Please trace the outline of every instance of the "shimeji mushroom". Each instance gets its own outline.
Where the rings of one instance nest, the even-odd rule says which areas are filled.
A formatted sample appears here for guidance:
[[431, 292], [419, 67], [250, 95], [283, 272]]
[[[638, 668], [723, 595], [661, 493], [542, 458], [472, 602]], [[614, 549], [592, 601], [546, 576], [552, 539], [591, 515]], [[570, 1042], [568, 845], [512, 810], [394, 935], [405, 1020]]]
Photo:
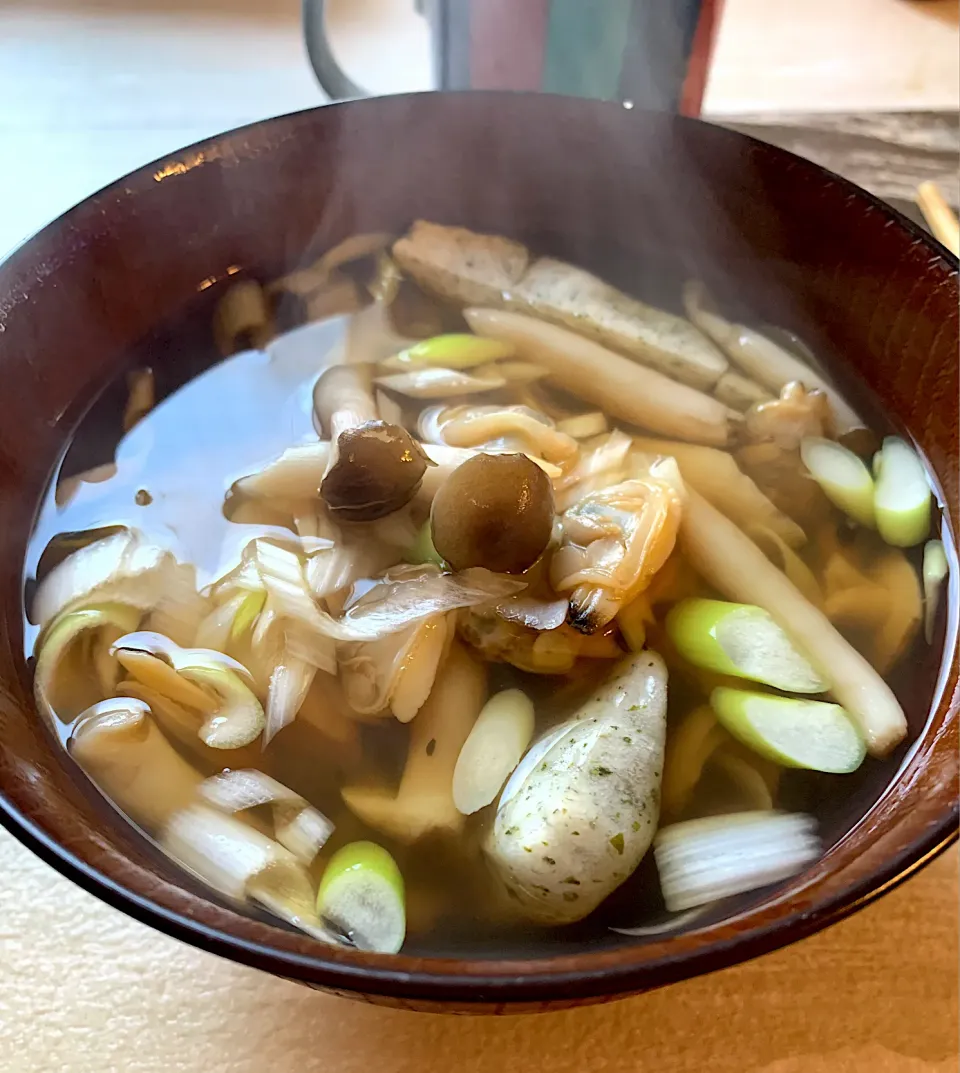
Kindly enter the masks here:
[[707, 447], [647, 437], [633, 437], [634, 454], [641, 452], [653, 457], [660, 455], [674, 457], [685, 483], [703, 496], [719, 510], [743, 528], [759, 525], [770, 530], [792, 549], [803, 545], [807, 537], [798, 524], [780, 510], [740, 468], [731, 453]]
[[550, 541], [554, 523], [554, 498], [550, 481], [541, 469], [522, 454], [497, 455], [479, 454], [459, 466], [439, 490], [433, 501], [430, 521], [435, 550], [455, 571], [479, 566], [501, 573], [523, 573], [539, 559]]
[[355, 815], [370, 826], [403, 843], [412, 843], [431, 833], [457, 834], [462, 828], [465, 819], [454, 803], [453, 778], [459, 754], [485, 702], [486, 682], [484, 666], [469, 655], [461, 645], [455, 642], [437, 676], [432, 692], [412, 723], [405, 768], [396, 795], [381, 788], [344, 787], [341, 792], [343, 800]]
[[[256, 473], [245, 476], [236, 482], [233, 489], [243, 496], [257, 499], [308, 500], [316, 497], [331, 456], [329, 441], [318, 441], [287, 449], [283, 454]], [[424, 443], [421, 447], [429, 462], [416, 493], [416, 500], [429, 503], [443, 484], [460, 464], [482, 452], [480, 448], [462, 448], [439, 444]], [[551, 478], [559, 477], [562, 470], [543, 459], [527, 455]]]
[[369, 367], [362, 365], [338, 365], [327, 369], [317, 382], [313, 398], [316, 421], [334, 446], [329, 466], [320, 486], [320, 494], [330, 511], [339, 518], [355, 521], [368, 521], [383, 517], [402, 507], [416, 494], [429, 461], [419, 444], [403, 428], [380, 421], [374, 398]]
[[315, 499], [319, 494], [320, 485], [330, 458], [330, 444], [324, 440], [290, 447], [258, 472], [243, 477], [234, 484], [235, 492], [255, 498], [294, 500]]

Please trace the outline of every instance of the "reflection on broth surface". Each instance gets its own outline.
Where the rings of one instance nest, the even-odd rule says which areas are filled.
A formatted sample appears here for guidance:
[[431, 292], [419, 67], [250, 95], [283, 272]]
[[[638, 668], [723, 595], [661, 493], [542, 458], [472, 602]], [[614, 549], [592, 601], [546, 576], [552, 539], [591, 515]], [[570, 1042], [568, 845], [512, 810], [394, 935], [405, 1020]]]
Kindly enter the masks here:
[[375, 950], [490, 955], [559, 948], [573, 937], [615, 942], [611, 929], [687, 922], [689, 908], [723, 913], [722, 900], [790, 877], [815, 859], [851, 800], [870, 802], [908, 729], [901, 706], [916, 655], [934, 643], [945, 561], [925, 468], [905, 441], [866, 427], [820, 366], [716, 310], [698, 283], [684, 290], [687, 318], [643, 304], [580, 269], [533, 253], [512, 240], [419, 222], [404, 236], [358, 236], [276, 282], [234, 279], [207, 305], [143, 345], [83, 421], [42, 506], [25, 566], [27, 634], [39, 710], [100, 790], [177, 861], [219, 894], [326, 941]]

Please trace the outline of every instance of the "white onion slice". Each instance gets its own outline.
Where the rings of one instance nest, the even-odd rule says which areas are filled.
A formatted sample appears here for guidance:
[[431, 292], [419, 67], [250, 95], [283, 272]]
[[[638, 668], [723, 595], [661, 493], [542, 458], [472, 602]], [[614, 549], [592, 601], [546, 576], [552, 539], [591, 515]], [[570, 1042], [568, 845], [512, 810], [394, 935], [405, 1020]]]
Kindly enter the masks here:
[[453, 800], [459, 812], [467, 816], [492, 803], [506, 780], [516, 767], [530, 743], [534, 729], [534, 706], [528, 696], [519, 689], [508, 689], [495, 694], [485, 704], [461, 749], [453, 775]]
[[754, 811], [687, 821], [662, 828], [654, 838], [654, 853], [667, 909], [673, 912], [689, 909], [723, 898], [778, 882], [800, 871], [821, 855], [821, 845], [816, 833], [816, 821], [812, 816], [771, 811]]
[[684, 928], [690, 923], [704, 915], [707, 907], [699, 907], [677, 914], [672, 914], [666, 920], [662, 920], [652, 924], [632, 927], [612, 927], [608, 930], [629, 937], [651, 937], [671, 934]]
[[227, 813], [236, 813], [266, 805], [272, 806], [276, 840], [306, 864], [310, 864], [334, 831], [334, 825], [321, 813], [310, 805], [304, 798], [273, 778], [255, 769], [226, 770], [205, 780], [199, 788], [199, 796], [207, 803]]
[[[512, 595], [526, 587], [524, 582], [494, 574], [479, 567], [453, 574], [421, 566], [397, 571], [381, 580], [337, 620], [321, 609], [312, 597], [300, 559], [295, 554], [262, 541], [257, 541], [257, 557], [264, 583], [274, 602], [277, 613], [293, 619], [310, 634], [337, 641], [365, 641], [376, 640], [421, 622], [435, 615]], [[298, 651], [303, 659], [307, 653]]]
[[927, 644], [932, 644], [937, 612], [942, 586], [948, 575], [949, 567], [943, 542], [939, 540], [931, 540], [925, 545], [923, 557], [922, 571], [925, 606], [924, 633]]
[[[426, 367], [377, 377], [374, 383], [383, 388], [414, 399], [437, 399], [455, 395], [482, 393], [503, 388], [508, 381], [494, 372], [481, 376], [444, 368]], [[491, 366], [490, 370], [495, 370], [497, 366]]]
[[363, 601], [349, 607], [337, 624], [340, 634], [336, 639], [349, 640], [371, 640], [400, 630], [438, 614], [508, 597], [527, 587], [524, 582], [492, 573], [482, 568], [472, 568], [456, 573], [443, 573], [420, 566], [408, 575], [386, 580], [369, 591]]
[[252, 676], [243, 664], [219, 651], [206, 648], [184, 648], [162, 634], [151, 631], [136, 631], [120, 637], [112, 647], [113, 651], [127, 650], [144, 652], [162, 659], [178, 672], [199, 667], [217, 667], [234, 672], [248, 682], [252, 682]]
[[161, 834], [160, 845], [172, 858], [216, 891], [239, 901], [253, 902], [262, 905], [275, 915], [317, 938], [333, 943], [339, 941], [315, 915], [313, 886], [305, 867], [296, 856], [277, 842], [237, 819], [204, 805], [193, 805], [174, 814]]
[[168, 575], [179, 566], [170, 552], [151, 544], [136, 530], [124, 529], [77, 550], [52, 569], [39, 585], [32, 606], [32, 620], [43, 627], [57, 615], [92, 604], [119, 603], [145, 610], [155, 606], [166, 593]]
[[295, 719], [317, 672], [317, 667], [291, 654], [290, 650], [285, 648], [270, 678], [266, 706], [266, 725], [263, 738], [265, 747], [276, 734]]

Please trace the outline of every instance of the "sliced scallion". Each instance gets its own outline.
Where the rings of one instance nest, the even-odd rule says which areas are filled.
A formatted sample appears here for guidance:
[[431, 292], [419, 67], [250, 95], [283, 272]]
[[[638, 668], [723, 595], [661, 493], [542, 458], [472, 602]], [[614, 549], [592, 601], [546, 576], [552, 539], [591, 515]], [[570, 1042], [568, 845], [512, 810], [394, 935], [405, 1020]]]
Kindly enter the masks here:
[[924, 541], [929, 534], [931, 511], [931, 494], [926, 471], [917, 453], [902, 438], [886, 437], [882, 448], [874, 502], [877, 528], [884, 542], [896, 547], [912, 547]]
[[674, 606], [666, 618], [667, 632], [680, 654], [696, 666], [719, 673], [765, 683], [789, 692], [818, 693], [829, 689], [829, 684], [794, 645], [787, 634], [766, 611], [757, 606], [705, 599], [686, 599]]
[[253, 625], [263, 608], [266, 600], [266, 594], [264, 590], [246, 592], [234, 616], [230, 630], [230, 640], [235, 642], [242, 638]]
[[162, 635], [140, 631], [119, 638], [111, 649], [125, 670], [145, 686], [177, 704], [196, 711], [204, 717], [198, 721], [198, 737], [209, 747], [217, 749], [235, 749], [249, 744], [261, 734], [265, 725], [264, 710], [249, 685], [251, 677], [243, 665], [218, 652], [201, 649], [184, 649]]
[[416, 343], [383, 362], [384, 369], [401, 371], [412, 368], [439, 367], [455, 370], [464, 370], [514, 356], [517, 347], [510, 343], [465, 333], [453, 333], [433, 337]]
[[75, 646], [82, 635], [95, 633], [96, 640], [90, 661], [98, 679], [101, 694], [111, 692], [116, 684], [118, 668], [109, 651], [110, 644], [120, 636], [136, 628], [141, 616], [140, 610], [120, 604], [105, 604], [68, 612], [57, 617], [43, 633], [38, 646], [34, 688], [38, 706], [44, 711], [66, 721], [78, 714], [71, 697], [71, 684], [75, 687], [70, 669], [77, 666], [70, 653], [76, 654]]
[[875, 528], [874, 504], [875, 496], [874, 480], [868, 468], [858, 456], [840, 443], [817, 437], [807, 437], [801, 441], [800, 448], [801, 458], [811, 475], [831, 502], [856, 522], [868, 528]]
[[784, 766], [834, 773], [847, 773], [858, 769], [866, 754], [866, 746], [862, 736], [841, 706], [825, 702], [719, 687], [711, 692], [710, 703], [721, 724], [736, 738], [759, 754]]
[[432, 564], [438, 566], [442, 569], [446, 568], [446, 564], [437, 551], [433, 543], [430, 521], [428, 519], [418, 532], [417, 538], [405, 556], [406, 561], [413, 564]]
[[380, 846], [370, 841], [359, 841], [344, 846], [331, 857], [320, 883], [316, 904], [318, 916], [344, 934], [359, 949], [382, 953], [397, 953], [403, 944], [406, 928], [405, 899], [403, 878], [392, 856]]

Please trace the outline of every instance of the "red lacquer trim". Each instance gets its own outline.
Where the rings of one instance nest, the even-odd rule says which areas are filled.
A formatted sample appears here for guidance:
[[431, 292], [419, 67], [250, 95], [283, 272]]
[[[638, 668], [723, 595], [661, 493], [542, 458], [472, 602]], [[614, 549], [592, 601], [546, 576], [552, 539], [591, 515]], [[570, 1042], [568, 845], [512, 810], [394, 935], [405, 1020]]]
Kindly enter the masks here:
[[697, 118], [700, 114], [717, 33], [722, 15], [724, 0], [704, 0], [702, 9], [694, 36], [687, 72], [680, 95], [679, 108], [680, 114]]

